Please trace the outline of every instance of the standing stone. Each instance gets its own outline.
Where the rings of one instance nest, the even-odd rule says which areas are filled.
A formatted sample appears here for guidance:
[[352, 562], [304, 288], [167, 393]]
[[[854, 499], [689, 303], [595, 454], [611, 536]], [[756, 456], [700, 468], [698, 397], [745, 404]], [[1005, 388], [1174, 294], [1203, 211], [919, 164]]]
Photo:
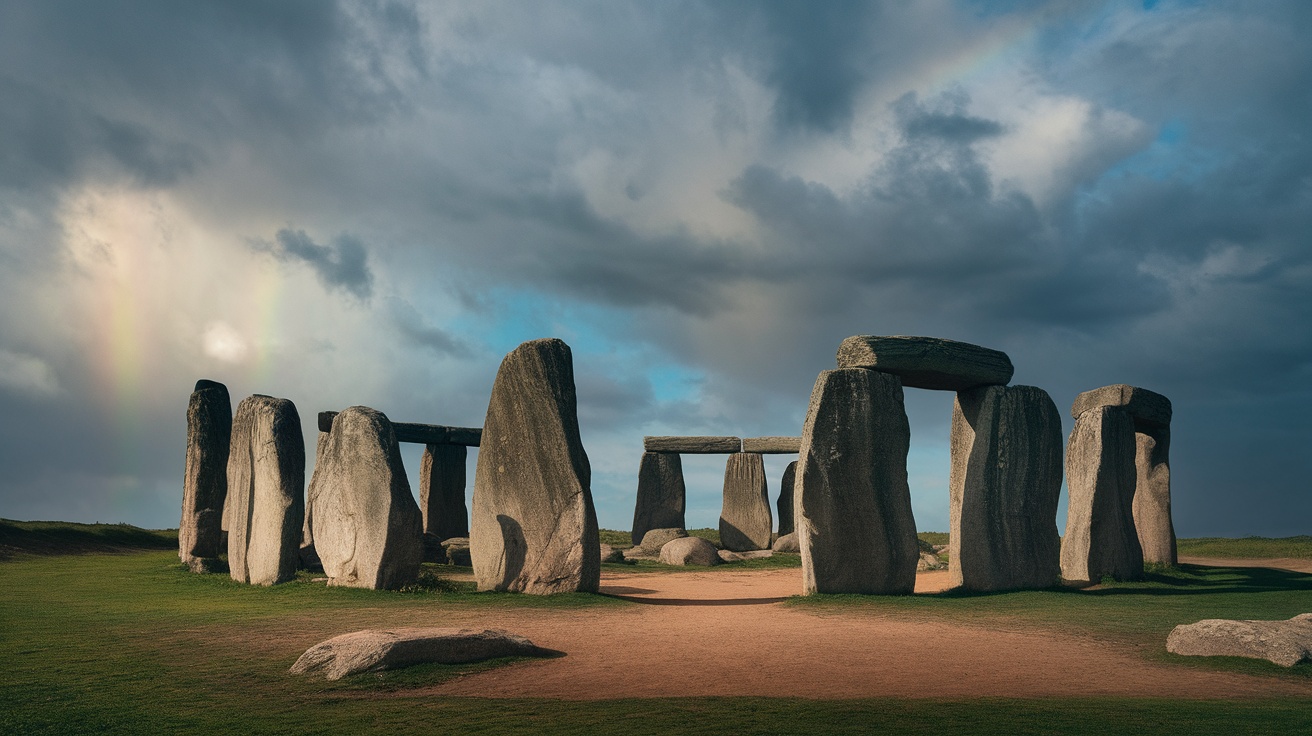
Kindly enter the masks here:
[[1122, 580], [1141, 578], [1143, 574], [1143, 558], [1134, 524], [1132, 505], [1135, 481], [1133, 459], [1136, 451], [1133, 421], [1127, 412], [1120, 407], [1102, 406], [1084, 411], [1077, 419], [1068, 444], [1066, 462], [1069, 497], [1067, 527], [1061, 546], [1061, 571], [1065, 580], [1077, 582], [1098, 582], [1106, 575]]
[[639, 471], [635, 511], [631, 534], [633, 544], [640, 545], [647, 530], [662, 528], [684, 528], [686, 491], [680, 454], [645, 452], [642, 457]]
[[227, 487], [226, 472], [231, 435], [232, 413], [228, 391], [223, 384], [203, 379], [197, 382], [187, 408], [187, 447], [185, 459], [184, 491], [179, 529], [179, 557], [193, 572], [207, 572], [218, 567], [222, 544], [222, 519]]
[[906, 461], [910, 437], [900, 380], [894, 375], [856, 368], [822, 371], [812, 393], [803, 432], [798, 473], [794, 488], [794, 517], [802, 559], [804, 593], [852, 593], [907, 594], [913, 592], [919, 552], [907, 478]]
[[[314, 546], [312, 523], [314, 509], [313, 482], [306, 492], [304, 520], [299, 552], [299, 568], [309, 570], [322, 571], [322, 565]], [[330, 432], [321, 430], [318, 434], [316, 445], [316, 473], [318, 465], [318, 459], [324, 457]]]
[[434, 535], [439, 541], [444, 539], [469, 536], [469, 518], [465, 499], [467, 452], [466, 446], [453, 444], [427, 444], [421, 459], [420, 474], [420, 504], [423, 516], [423, 533]]
[[768, 491], [762, 454], [741, 452], [729, 455], [726, 467], [723, 495], [722, 511], [719, 521], [720, 542], [725, 550], [740, 551], [769, 549], [772, 539], [773, 524], [768, 497]]
[[949, 572], [952, 584], [976, 591], [989, 591], [1049, 587], [1057, 584], [1060, 573], [1060, 542], [1055, 522], [1062, 478], [1062, 431], [1060, 414], [1046, 391], [1032, 386], [986, 386], [957, 393], [954, 407], [951, 436]]
[[590, 465], [579, 434], [571, 350], [562, 340], [552, 338], [525, 342], [504, 358], [494, 383], [482, 435], [475, 482], [471, 536], [471, 556], [479, 589], [546, 594], [578, 591], [597, 592], [600, 577], [599, 532], [590, 490]]
[[396, 590], [415, 581], [423, 554], [420, 510], [413, 499], [391, 423], [383, 413], [364, 406], [352, 406], [337, 414], [326, 442], [321, 444], [310, 486], [313, 541], [330, 586]]
[[780, 492], [777, 502], [778, 522], [778, 533], [781, 537], [794, 532], [793, 506], [795, 477], [796, 477], [797, 461], [793, 461], [788, 464], [781, 479]]
[[253, 395], [240, 402], [233, 422], [227, 472], [228, 491], [224, 514], [225, 528], [228, 533], [228, 562], [232, 579], [253, 584], [272, 585], [294, 579], [304, 515], [304, 489], [305, 455], [299, 416], [292, 401], [261, 395]]

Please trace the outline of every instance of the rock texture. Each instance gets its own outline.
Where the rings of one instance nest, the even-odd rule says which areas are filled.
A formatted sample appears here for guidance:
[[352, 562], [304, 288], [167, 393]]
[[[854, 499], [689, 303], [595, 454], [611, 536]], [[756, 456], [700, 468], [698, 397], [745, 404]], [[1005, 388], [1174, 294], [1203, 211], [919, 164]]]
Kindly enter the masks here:
[[471, 535], [471, 555], [479, 589], [545, 594], [578, 591], [597, 592], [600, 575], [598, 526], [590, 490], [590, 465], [579, 435], [572, 355], [568, 346], [558, 338], [525, 342], [505, 357], [495, 379], [483, 430], [476, 474]]
[[794, 454], [800, 451], [800, 437], [769, 436], [769, 437], [742, 438], [742, 452], [749, 452], [765, 454]]
[[777, 502], [778, 524], [778, 535], [788, 535], [794, 531], [793, 508], [797, 461], [792, 461], [787, 465], [781, 479], [780, 490]]
[[708, 566], [720, 564], [720, 559], [717, 548], [707, 540], [697, 537], [682, 537], [668, 542], [661, 548], [659, 558], [663, 564], [683, 566], [687, 565]]
[[413, 498], [390, 421], [382, 412], [356, 405], [338, 413], [318, 456], [308, 493], [315, 547], [330, 585], [394, 590], [415, 582], [423, 555], [421, 513]]
[[624, 561], [624, 557], [621, 550], [615, 548], [608, 544], [601, 543], [599, 555], [601, 563], [619, 563]]
[[1134, 524], [1132, 507], [1135, 479], [1133, 459], [1136, 450], [1133, 422], [1128, 413], [1119, 407], [1101, 406], [1083, 412], [1077, 419], [1067, 446], [1066, 466], [1069, 497], [1067, 525], [1060, 552], [1062, 577], [1072, 582], [1099, 582], [1105, 575], [1123, 580], [1140, 578], [1143, 574], [1143, 558]]
[[1167, 651], [1175, 654], [1195, 656], [1230, 656], [1263, 659], [1285, 667], [1312, 661], [1312, 613], [1298, 615], [1284, 621], [1238, 620], [1210, 619], [1191, 624], [1176, 626], [1168, 636]]
[[816, 382], [805, 422], [794, 493], [794, 518], [802, 557], [804, 593], [866, 593], [907, 594], [913, 592], [919, 552], [908, 484], [906, 462], [910, 435], [900, 380], [895, 375], [854, 368], [821, 372]]
[[683, 528], [685, 524], [685, 505], [686, 491], [681, 460], [679, 454], [646, 452], [642, 456], [639, 472], [634, 517], [631, 533], [632, 541], [635, 545], [640, 544], [648, 530], [660, 528]]
[[240, 403], [233, 420], [227, 471], [228, 490], [223, 518], [228, 537], [228, 565], [232, 579], [252, 584], [271, 585], [291, 580], [295, 576], [304, 515], [304, 481], [305, 455], [299, 415], [292, 401], [254, 394]]
[[231, 436], [232, 412], [228, 391], [223, 384], [203, 379], [197, 382], [189, 401], [187, 412], [187, 439], [181, 516], [179, 528], [179, 557], [193, 572], [208, 572], [219, 568], [223, 537], [222, 519], [227, 490], [227, 467]]
[[772, 545], [772, 551], [776, 553], [787, 553], [800, 554], [800, 549], [797, 533], [787, 533], [777, 538]]
[[430, 627], [426, 628], [398, 628], [387, 630], [364, 630], [341, 635], [315, 645], [300, 656], [290, 669], [292, 674], [320, 674], [329, 680], [337, 680], [353, 674], [395, 669], [426, 663], [461, 664], [508, 656], [545, 656], [549, 653], [535, 646], [529, 639], [505, 631]]
[[670, 541], [680, 538], [686, 538], [689, 534], [682, 528], [660, 528], [648, 530], [634, 549], [637, 554], [655, 557], [659, 555], [662, 548]]
[[713, 436], [646, 436], [644, 440], [644, 451], [649, 452], [682, 453], [693, 454], [718, 454], [735, 453], [741, 451], [742, 440], [737, 437]]
[[[298, 556], [298, 564], [301, 569], [322, 571], [322, 564], [314, 547], [312, 523], [313, 511], [313, 503], [307, 487], [301, 540]], [[324, 455], [329, 435], [329, 431], [319, 431], [316, 443], [316, 460]]]
[[854, 336], [845, 339], [838, 350], [837, 361], [839, 368], [864, 368], [897, 375], [905, 387], [959, 391], [982, 385], [1006, 385], [1015, 371], [1006, 353], [970, 344], [929, 337], [889, 336]]
[[469, 536], [469, 516], [466, 504], [466, 475], [467, 449], [465, 445], [447, 444], [427, 444], [421, 458], [420, 471], [420, 506], [422, 513], [423, 531], [444, 539]]
[[470, 541], [468, 538], [461, 537], [457, 538], [449, 538], [440, 542], [448, 564], [467, 567], [472, 566], [472, 561], [470, 551]]
[[1172, 418], [1172, 404], [1164, 395], [1144, 389], [1124, 384], [1115, 384], [1084, 392], [1078, 395], [1072, 405], [1071, 416], [1078, 419], [1081, 414], [1090, 409], [1105, 406], [1123, 407], [1138, 424], [1169, 426]]
[[722, 511], [719, 521], [719, 527], [721, 544], [726, 550], [739, 551], [769, 549], [771, 541], [773, 526], [763, 459], [759, 453], [743, 453], [730, 454], [727, 462], [724, 482]]
[[1055, 521], [1062, 480], [1062, 429], [1060, 413], [1046, 391], [1032, 386], [986, 386], [957, 393], [954, 407], [951, 434], [950, 507], [950, 575], [952, 583], [968, 590], [985, 591], [1048, 587], [1057, 584], [1060, 573], [1060, 541]]

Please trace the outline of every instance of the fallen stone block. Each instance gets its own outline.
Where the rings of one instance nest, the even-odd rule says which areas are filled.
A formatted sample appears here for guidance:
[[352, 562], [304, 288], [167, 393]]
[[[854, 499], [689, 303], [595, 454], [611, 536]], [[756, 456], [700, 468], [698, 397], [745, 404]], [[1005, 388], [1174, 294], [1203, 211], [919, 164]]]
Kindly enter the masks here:
[[792, 532], [778, 537], [772, 545], [772, 551], [776, 553], [785, 553], [800, 554], [800, 548], [796, 532]]
[[699, 454], [724, 454], [740, 452], [742, 440], [738, 437], [718, 436], [646, 436], [644, 440], [644, 451], [649, 452]]
[[710, 566], [721, 563], [717, 548], [707, 540], [699, 537], [683, 537], [669, 541], [661, 547], [659, 558], [662, 563], [670, 565], [686, 566], [685, 565]]
[[722, 562], [735, 562], [753, 559], [767, 558], [773, 556], [773, 551], [768, 549], [764, 550], [753, 550], [738, 552], [728, 550], [720, 549], [717, 553]]
[[1175, 654], [1191, 656], [1229, 656], [1262, 659], [1286, 667], [1312, 660], [1312, 612], [1281, 621], [1209, 619], [1192, 624], [1176, 626], [1167, 637], [1167, 651]]
[[940, 390], [960, 391], [983, 385], [1006, 385], [1011, 379], [1014, 369], [1009, 357], [1003, 352], [970, 344], [937, 338], [904, 336], [854, 336], [845, 339], [838, 348], [837, 363], [839, 368], [864, 368], [898, 376], [904, 387]]
[[529, 639], [502, 630], [419, 627], [384, 630], [364, 630], [341, 635], [315, 645], [299, 657], [289, 670], [294, 674], [320, 674], [329, 680], [337, 680], [353, 674], [396, 669], [426, 663], [459, 664], [513, 656], [549, 656], [550, 652], [537, 647]]
[[636, 554], [650, 556], [659, 556], [661, 549], [671, 540], [688, 537], [687, 532], [681, 528], [659, 528], [648, 530], [634, 549], [638, 550]]

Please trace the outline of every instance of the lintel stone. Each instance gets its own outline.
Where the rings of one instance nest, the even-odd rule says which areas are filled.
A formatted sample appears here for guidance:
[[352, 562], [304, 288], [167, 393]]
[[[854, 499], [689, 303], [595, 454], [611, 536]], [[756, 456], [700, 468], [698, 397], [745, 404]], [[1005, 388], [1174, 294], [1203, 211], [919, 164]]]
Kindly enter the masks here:
[[645, 436], [644, 441], [644, 451], [652, 452], [698, 454], [730, 454], [742, 451], [742, 441], [739, 437], [716, 436]]
[[794, 454], [800, 451], [801, 437], [771, 436], [764, 437], [742, 438], [742, 451], [763, 454]]
[[1135, 421], [1136, 425], [1169, 426], [1172, 416], [1172, 404], [1168, 398], [1153, 391], [1124, 384], [1113, 384], [1081, 393], [1077, 396], [1072, 406], [1072, 418], [1077, 418], [1087, 410], [1101, 406], [1116, 406], [1123, 407]]
[[1011, 380], [1014, 369], [1009, 357], [1003, 352], [975, 345], [938, 338], [909, 336], [875, 336], [864, 335], [848, 337], [842, 342], [837, 353], [837, 368], [862, 368], [899, 376], [904, 387], [938, 390], [960, 391], [984, 385], [1005, 385]]

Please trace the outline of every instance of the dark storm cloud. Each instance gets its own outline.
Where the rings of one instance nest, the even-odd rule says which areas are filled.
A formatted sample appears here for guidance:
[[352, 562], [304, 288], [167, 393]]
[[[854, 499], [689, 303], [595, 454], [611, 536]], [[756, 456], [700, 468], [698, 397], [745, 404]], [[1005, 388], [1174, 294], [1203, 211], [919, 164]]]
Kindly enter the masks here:
[[461, 340], [455, 337], [449, 332], [429, 323], [411, 303], [397, 297], [388, 297], [387, 302], [394, 326], [407, 341], [446, 356], [467, 358], [472, 355], [470, 348]]
[[276, 233], [274, 242], [256, 241], [251, 244], [254, 249], [270, 253], [281, 261], [309, 265], [325, 288], [345, 290], [363, 301], [372, 296], [374, 276], [367, 263], [367, 252], [363, 243], [356, 237], [344, 234], [337, 236], [329, 246], [316, 243], [303, 231], [283, 228]]

